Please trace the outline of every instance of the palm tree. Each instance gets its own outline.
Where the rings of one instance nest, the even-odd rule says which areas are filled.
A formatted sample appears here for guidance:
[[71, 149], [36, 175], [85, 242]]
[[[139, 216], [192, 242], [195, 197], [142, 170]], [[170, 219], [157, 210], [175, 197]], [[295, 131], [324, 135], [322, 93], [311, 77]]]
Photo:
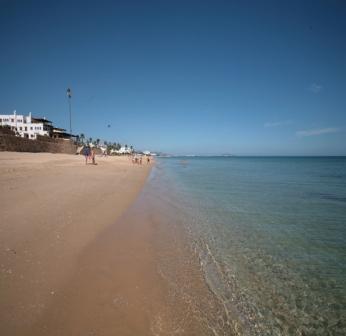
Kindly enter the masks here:
[[93, 139], [91, 138], [93, 137], [89, 137], [89, 144], [92, 144]]
[[99, 146], [100, 140], [101, 139], [96, 139], [96, 145]]

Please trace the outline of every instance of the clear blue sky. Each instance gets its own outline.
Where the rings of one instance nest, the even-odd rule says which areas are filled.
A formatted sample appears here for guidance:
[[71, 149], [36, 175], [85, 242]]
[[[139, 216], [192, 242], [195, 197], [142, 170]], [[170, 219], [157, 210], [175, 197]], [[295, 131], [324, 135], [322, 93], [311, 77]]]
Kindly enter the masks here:
[[177, 154], [212, 154], [229, 153], [241, 155], [346, 155], [346, 2], [342, 0], [310, 1], [102, 1], [30, 1], [0, 0], [0, 114], [11, 113], [15, 108], [19, 114], [32, 113], [52, 120], [56, 126], [69, 128], [66, 88], [72, 88], [73, 131], [97, 138], [131, 144], [136, 148], [162, 151]]

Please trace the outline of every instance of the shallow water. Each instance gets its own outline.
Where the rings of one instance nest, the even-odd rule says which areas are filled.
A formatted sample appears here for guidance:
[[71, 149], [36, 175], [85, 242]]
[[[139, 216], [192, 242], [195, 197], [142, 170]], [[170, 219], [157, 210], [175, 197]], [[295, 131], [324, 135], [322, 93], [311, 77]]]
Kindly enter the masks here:
[[189, 243], [198, 256], [207, 284], [221, 305], [223, 312], [215, 314], [206, 308], [205, 316], [209, 316], [208, 325], [217, 335], [230, 330], [242, 335], [344, 335], [346, 331], [346, 158], [256, 158], [231, 157], [227, 158], [160, 158], [149, 182], [149, 186], [157, 197], [157, 206], [169, 208], [168, 213], [174, 214], [174, 219], [188, 234]]

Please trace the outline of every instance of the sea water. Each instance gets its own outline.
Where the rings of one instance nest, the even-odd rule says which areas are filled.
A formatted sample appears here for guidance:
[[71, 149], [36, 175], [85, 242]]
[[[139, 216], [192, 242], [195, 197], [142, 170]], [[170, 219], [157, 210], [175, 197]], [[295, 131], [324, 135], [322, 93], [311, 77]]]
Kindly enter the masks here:
[[207, 285], [221, 303], [228, 321], [221, 322], [226, 326], [232, 324], [232, 330], [239, 330], [239, 334], [254, 335], [346, 335], [346, 158], [328, 157], [179, 157], [173, 158], [158, 158], [151, 183], [160, 185], [157, 196], [161, 201], [174, 207], [176, 217], [190, 234], [190, 238], [195, 247]]

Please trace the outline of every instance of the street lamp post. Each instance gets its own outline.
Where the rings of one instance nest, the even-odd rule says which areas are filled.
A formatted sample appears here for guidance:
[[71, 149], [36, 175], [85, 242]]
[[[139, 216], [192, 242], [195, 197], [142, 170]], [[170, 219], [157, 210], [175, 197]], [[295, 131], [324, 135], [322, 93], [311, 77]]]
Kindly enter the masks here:
[[70, 134], [72, 137], [72, 123], [71, 108], [71, 104], [72, 92], [70, 88], [67, 89], [67, 94], [69, 105], [69, 111], [70, 127]]

